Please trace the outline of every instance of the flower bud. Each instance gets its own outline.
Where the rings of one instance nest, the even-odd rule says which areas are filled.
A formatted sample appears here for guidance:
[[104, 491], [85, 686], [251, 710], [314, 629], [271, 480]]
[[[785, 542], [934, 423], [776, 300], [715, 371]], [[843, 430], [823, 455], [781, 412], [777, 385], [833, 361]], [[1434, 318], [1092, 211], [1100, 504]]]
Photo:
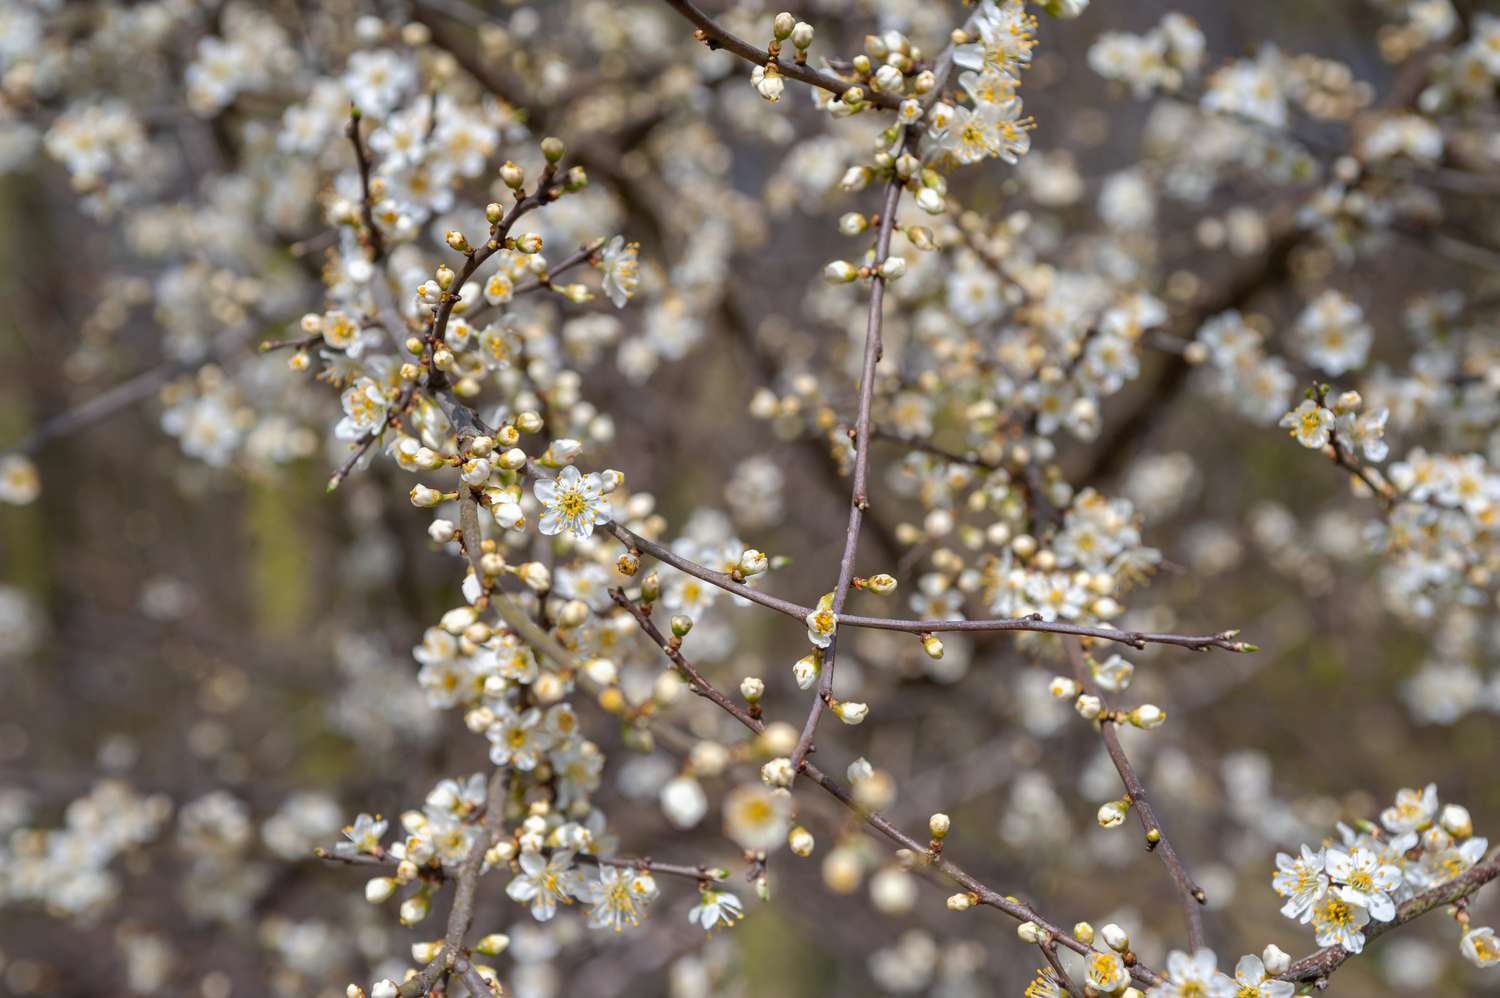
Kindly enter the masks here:
[[492, 957], [497, 957], [507, 950], [511, 942], [509, 936], [503, 933], [491, 933], [482, 938], [475, 946], [475, 951], [485, 956]]
[[456, 276], [453, 270], [445, 264], [439, 266], [435, 272], [435, 280], [441, 290], [446, 291], [451, 287]]
[[763, 697], [765, 689], [764, 681], [756, 676], [742, 678], [740, 685], [741, 696], [748, 702], [756, 703]]
[[500, 168], [499, 175], [503, 182], [512, 190], [519, 190], [524, 184], [524, 170], [513, 161], [507, 160]]
[[424, 485], [418, 484], [411, 489], [410, 500], [414, 506], [421, 508], [431, 508], [440, 504], [443, 500], [443, 493]]
[[445, 235], [445, 240], [448, 246], [456, 252], [463, 253], [467, 253], [470, 248], [465, 236], [457, 230], [448, 230]]
[[788, 833], [788, 846], [793, 853], [800, 857], [808, 857], [813, 853], [815, 846], [815, 840], [813, 836], [805, 827], [796, 826]]
[[848, 283], [854, 281], [858, 276], [858, 269], [848, 262], [841, 260], [831, 261], [826, 265], [823, 272], [825, 280], [834, 284]]
[[880, 264], [879, 271], [881, 277], [888, 281], [896, 280], [905, 274], [907, 269], [907, 264], [905, 258], [898, 256], [889, 256]]
[[1091, 924], [1085, 921], [1082, 921], [1075, 924], [1073, 928], [1073, 935], [1075, 939], [1087, 945], [1092, 945], [1095, 935], [1095, 931]]
[[945, 198], [932, 188], [924, 187], [918, 193], [915, 200], [918, 207], [927, 213], [935, 215], [943, 213], [946, 207]]
[[1079, 715], [1088, 720], [1095, 720], [1101, 715], [1103, 707], [1100, 698], [1091, 694], [1082, 694], [1075, 700], [1075, 708]]
[[754, 549], [747, 549], [742, 553], [738, 566], [741, 573], [746, 576], [751, 576], [765, 572], [769, 564], [767, 556], [761, 551]]
[[785, 41], [792, 35], [797, 23], [796, 18], [790, 12], [781, 12], [776, 15], [773, 21], [773, 35], [779, 41]]
[[636, 575], [640, 566], [640, 557], [628, 551], [619, 556], [616, 562], [616, 571], [620, 574], [629, 577]]
[[693, 620], [690, 616], [683, 614], [677, 614], [672, 617], [670, 621], [671, 630], [674, 636], [680, 639], [685, 637], [692, 630], [693, 624]]
[[898, 584], [896, 579], [889, 574], [881, 573], [867, 579], [864, 588], [879, 595], [887, 595], [895, 591]]
[[948, 814], [939, 812], [931, 815], [929, 819], [929, 831], [932, 838], [942, 840], [948, 833], [952, 823]]
[[1440, 823], [1443, 829], [1455, 837], [1460, 839], [1470, 837], [1474, 831], [1469, 811], [1461, 805], [1453, 804], [1448, 804], [1443, 809], [1440, 815]]
[[422, 966], [435, 960], [443, 947], [443, 940], [417, 942], [412, 944], [411, 951], [414, 961]]
[[924, 652], [932, 659], [937, 660], [942, 658], [944, 651], [944, 645], [941, 639], [935, 635], [931, 634], [927, 634], [922, 637], [921, 642]]
[[786, 787], [791, 785], [795, 778], [795, 771], [788, 757], [777, 757], [764, 764], [761, 769], [761, 779], [767, 785], [773, 787]]
[[955, 912], [963, 912], [973, 907], [976, 899], [972, 893], [957, 893], [950, 896], [946, 902], [948, 910]]
[[409, 926], [416, 924], [426, 918], [430, 910], [430, 902], [426, 895], [419, 894], [411, 897], [402, 902], [399, 911], [399, 919], [402, 925]]
[[821, 670], [821, 660], [819, 655], [809, 654], [798, 660], [794, 665], [794, 678], [799, 688], [805, 690], [809, 689], [817, 679]]
[[541, 252], [543, 245], [543, 238], [537, 233], [527, 233], [515, 238], [515, 247], [518, 252], [525, 254], [533, 254]]
[[1038, 944], [1047, 938], [1047, 934], [1035, 921], [1024, 921], [1017, 926], [1017, 934], [1021, 941], [1031, 944]]
[[396, 998], [399, 994], [399, 987], [395, 981], [388, 979], [384, 979], [374, 984], [370, 993], [370, 998]]
[[1150, 704], [1144, 704], [1131, 711], [1128, 717], [1131, 724], [1144, 730], [1150, 730], [1161, 726], [1166, 718], [1166, 714], [1157, 706]]
[[504, 213], [503, 207], [498, 202], [491, 202], [486, 205], [485, 212], [486, 220], [492, 225], [496, 225], [503, 219]]
[[871, 82], [873, 88], [878, 91], [887, 92], [899, 91], [903, 84], [903, 75], [899, 69], [894, 66], [887, 64], [880, 67], [876, 72]]
[[793, 27], [790, 38], [795, 48], [805, 50], [811, 46], [814, 38], [814, 27], [806, 22], [797, 22]]
[[872, 177], [871, 171], [865, 167], [856, 166], [848, 168], [839, 183], [840, 188], [848, 192], [856, 192], [865, 189], [868, 185]]
[[543, 139], [540, 145], [541, 150], [548, 163], [556, 163], [565, 155], [566, 147], [562, 140], [555, 137], [550, 136]]
[[832, 707], [833, 712], [847, 725], [857, 725], [863, 722], [868, 714], [868, 706], [864, 703], [859, 702], [841, 701]]
[[1067, 677], [1055, 676], [1049, 685], [1049, 693], [1058, 700], [1072, 700], [1080, 694], [1080, 688], [1076, 681]]
[[1100, 931], [1103, 940], [1110, 948], [1118, 952], [1125, 953], [1130, 947], [1129, 936], [1122, 927], [1115, 923], [1107, 923]]
[[1288, 970], [1292, 961], [1290, 955], [1273, 944], [1269, 944], [1262, 953], [1262, 962], [1268, 974], [1273, 975], [1280, 975]]
[[1123, 799], [1109, 802], [1101, 806], [1097, 813], [1096, 819], [1100, 827], [1107, 829], [1119, 827], [1127, 818], [1130, 804], [1127, 800]]
[[428, 526], [428, 535], [435, 543], [444, 544], [451, 542], [456, 533], [456, 527], [451, 521], [444, 519], [438, 519]]
[[365, 899], [372, 904], [379, 904], [389, 899], [393, 894], [398, 885], [395, 879], [388, 877], [377, 877], [366, 882], [365, 889]]

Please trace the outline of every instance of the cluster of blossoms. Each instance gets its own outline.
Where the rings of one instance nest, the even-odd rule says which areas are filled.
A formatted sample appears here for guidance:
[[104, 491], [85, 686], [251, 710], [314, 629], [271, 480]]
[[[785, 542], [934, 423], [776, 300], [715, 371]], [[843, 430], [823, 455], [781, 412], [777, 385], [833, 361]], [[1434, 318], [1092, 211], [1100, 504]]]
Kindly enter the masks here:
[[[1435, 784], [1399, 791], [1394, 804], [1381, 812], [1379, 825], [1363, 822], [1356, 828], [1338, 824], [1338, 844], [1324, 844], [1315, 850], [1304, 844], [1298, 856], [1278, 853], [1272, 885], [1285, 900], [1281, 914], [1312, 926], [1319, 946], [1339, 946], [1350, 953], [1361, 953], [1369, 925], [1390, 922], [1398, 917], [1398, 906], [1426, 890], [1442, 886], [1467, 873], [1485, 858], [1489, 840], [1475, 834], [1468, 810], [1456, 804], [1440, 805]], [[1463, 931], [1460, 948], [1466, 957], [1483, 968], [1500, 962], [1492, 928], [1469, 927], [1467, 913], [1460, 908], [1457, 916]]]
[[[778, 13], [764, 50], [736, 40], [686, 2], [703, 41], [751, 63], [750, 80], [712, 95], [745, 134], [788, 143], [797, 129], [772, 115], [790, 82], [808, 83], [830, 131], [787, 154], [766, 192], [783, 209], [883, 189], [879, 207], [843, 211], [836, 228], [865, 249], [827, 264], [801, 305], [823, 335], [798, 341], [774, 317], [742, 337], [749, 351], [782, 341], [748, 410], [782, 440], [799, 439], [855, 483], [841, 579], [810, 608], [765, 593], [761, 580], [789, 562], [751, 545], [801, 494], [769, 457], [744, 460], [725, 489], [731, 514], [661, 502], [603, 464], [660, 394], [636, 392], [627, 427], [593, 401], [595, 369], [608, 359], [634, 385], [736, 318], [737, 251], [769, 237], [760, 211], [732, 184], [728, 149], [693, 122], [703, 103], [671, 56], [633, 50], [652, 79], [569, 103], [563, 124], [584, 141], [546, 139], [505, 92], [511, 68], [550, 95], [568, 83], [538, 11], [527, 6], [446, 45], [430, 21], [357, 17], [326, 50], [299, 47], [273, 11], [230, 2], [178, 53], [196, 13], [172, 1], [53, 31], [19, 7], [3, 46], [5, 84], [35, 103], [45, 129], [0, 119], [0, 162], [19, 163], [28, 142], [62, 165], [93, 217], [120, 218], [132, 251], [160, 266], [146, 295], [119, 291], [118, 312], [151, 301], [170, 362], [160, 423], [185, 454], [215, 468], [285, 464], [327, 448], [334, 489], [376, 461], [418, 478], [408, 491], [459, 592], [414, 648], [416, 688], [485, 744], [494, 772], [441, 781], [396, 823], [361, 812], [328, 856], [381, 871], [364, 889], [404, 927], [422, 926], [451, 888], [455, 926], [481, 884], [496, 884], [530, 918], [469, 945], [431, 938], [380, 966], [369, 996], [387, 998], [458, 975], [472, 992], [498, 991], [500, 972], [476, 959], [558, 950], [576, 904], [591, 927], [623, 933], [660, 908], [658, 876], [694, 882], [687, 922], [711, 933], [745, 917], [727, 869], [627, 858], [598, 798], [607, 762], [581, 716], [595, 707], [642, 756], [618, 768], [632, 800], [655, 800], [676, 829], [702, 825], [719, 783], [723, 824], [762, 900], [780, 847], [800, 860], [817, 850], [790, 791], [815, 781], [898, 846], [893, 859], [842, 833], [821, 860], [829, 889], [852, 894], [868, 870], [876, 910], [911, 912], [919, 871], [965, 880], [942, 863], [950, 818], [934, 813], [926, 849], [874, 814], [895, 802], [894, 776], [861, 758], [846, 768], [847, 790], [809, 762], [823, 708], [851, 727], [873, 717], [861, 684], [875, 667], [957, 682], [973, 655], [961, 623], [1024, 632], [1032, 655], [1077, 651], [1075, 675], [1019, 680], [1022, 704], [1067, 702], [1118, 756], [1117, 735], [1161, 727], [1163, 708], [1105, 702], [1132, 689], [1137, 664], [1098, 645], [1158, 641], [1122, 602], [1165, 562], [1143, 532], [1158, 504], [1100, 491], [1107, 473], [1065, 474], [1070, 443], [1119, 452], [1104, 418], [1154, 366], [1202, 367], [1209, 387], [1255, 424], [1281, 426], [1351, 474], [1381, 507], [1364, 550], [1385, 556], [1387, 590], [1417, 619], [1485, 604], [1500, 566], [1500, 477], [1493, 472], [1496, 346], [1460, 301], [1413, 306], [1407, 321], [1421, 347], [1407, 376], [1378, 365], [1356, 390], [1290, 403], [1303, 374], [1355, 379], [1377, 356], [1378, 309], [1319, 286], [1282, 325], [1251, 311], [1247, 294], [1205, 297], [1155, 233], [1158, 220], [1254, 173], [1281, 194], [1315, 184], [1286, 233], [1247, 203], [1195, 229], [1200, 248], [1280, 259], [1273, 272], [1352, 263], [1437, 209], [1405, 184], [1456, 148], [1426, 113], [1489, 100], [1500, 71], [1500, 20], [1477, 16], [1410, 108], [1383, 110], [1328, 164], [1292, 136], [1295, 116], [1342, 123], [1370, 105], [1371, 91], [1337, 63], [1267, 47], [1208, 74], [1200, 99], [1151, 112], [1149, 162], [1088, 182], [1069, 160], [1035, 155], [1018, 88], [1037, 44], [1038, 20], [1021, 0], [978, 0], [938, 54], [912, 42], [930, 32], [921, 16], [898, 9], [852, 58], [809, 63], [813, 25]], [[1322, 945], [1360, 952], [1368, 926], [1397, 920], [1399, 904], [1464, 875], [1485, 858], [1466, 814], [1428, 789], [1329, 846], [1278, 859], [1277, 889]], [[167, 819], [163, 805], [105, 789], [57, 832], [15, 832], [4, 863], [3, 896], [83, 913], [118, 891], [105, 867]], [[121, 39], [185, 63], [180, 89], [203, 131], [223, 130], [244, 147], [244, 168], [179, 199], [172, 137], [129, 101], [99, 95], [50, 105]], [[1123, 929], [1076, 926], [1071, 949], [1093, 994], [1165, 998], [1289, 998], [1291, 958], [1273, 946], [1222, 973], [1212, 951], [1172, 952], [1160, 974], [1141, 969]], [[246, 802], [215, 791], [177, 813], [195, 915], [244, 919], [267, 880]], [[744, 674], [735, 699], [695, 670], [742, 657], [738, 614], [754, 602], [791, 616], [810, 647], [789, 674], [812, 708], [804, 730], [767, 718], [768, 681]], [[1139, 96], [1188, 94], [1207, 64], [1203, 31], [1171, 13], [1144, 34], [1110, 33], [1089, 49], [1090, 67]], [[877, 490], [917, 510], [889, 528], [912, 620], [850, 619], [845, 599], [894, 594], [895, 574], [853, 575], [863, 513]], [[975, 951], [916, 933], [871, 957], [872, 974], [893, 989], [973, 985]], [[1004, 162], [1031, 208], [988, 219], [966, 208], [960, 167]], [[281, 920], [262, 925], [265, 947], [308, 977], [326, 973], [327, 927]], [[261, 831], [275, 856], [301, 855], [328, 830], [325, 800], [287, 804]], [[1028, 772], [1002, 833], [1035, 843], [1065, 811], [1045, 777]], [[1096, 822], [1119, 829], [1136, 809], [1151, 847], [1172, 853], [1118, 760]], [[582, 34], [592, 56], [641, 33], [634, 11], [594, 9]], [[1430, 0], [1410, 7], [1390, 46], [1447, 39], [1457, 26]], [[41, 482], [30, 456], [0, 456], [0, 502], [35, 502]], [[591, 136], [611, 119], [677, 129], [623, 152]], [[266, 325], [286, 331], [258, 360], [230, 365], [221, 343]], [[677, 704], [711, 700], [726, 715], [680, 728], [654, 725]], [[1481, 967], [1497, 962], [1493, 932], [1466, 926], [1461, 951]], [[624, 235], [658, 199], [657, 261]], [[1059, 963], [1030, 982], [1029, 998], [1073, 993]], [[1162, 643], [1249, 652], [1231, 631]], [[318, 303], [284, 260], [317, 254]], [[1075, 240], [1062, 232], [1061, 212], [1096, 215], [1098, 230]], [[1052, 956], [1059, 934], [1027, 919], [1019, 936]], [[949, 898], [949, 911], [1015, 902], [966, 890]], [[847, 400], [818, 366], [858, 373], [859, 396]], [[858, 625], [907, 633], [893, 645], [850, 633]], [[126, 813], [123, 831], [96, 832], [102, 807]], [[1052, 0], [1038, 9], [1076, 18], [1084, 0]], [[1293, 238], [1325, 255], [1288, 265]], [[867, 477], [873, 447], [900, 454]], [[96, 29], [78, 52], [62, 40], [73, 29]], [[1413, 445], [1391, 463], [1387, 432]]]

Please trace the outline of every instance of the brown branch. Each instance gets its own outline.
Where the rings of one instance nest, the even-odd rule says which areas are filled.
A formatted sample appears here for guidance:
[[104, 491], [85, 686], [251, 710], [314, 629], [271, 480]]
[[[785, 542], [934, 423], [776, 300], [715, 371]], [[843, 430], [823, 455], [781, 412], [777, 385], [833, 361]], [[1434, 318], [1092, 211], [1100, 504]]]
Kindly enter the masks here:
[[[1398, 906], [1395, 918], [1388, 922], [1371, 922], [1362, 930], [1368, 942], [1433, 910], [1470, 896], [1500, 876], [1500, 853], [1450, 881], [1417, 894]], [[1354, 954], [1335, 944], [1320, 950], [1295, 962], [1279, 979], [1295, 982], [1314, 982], [1319, 990], [1326, 986], [1327, 978]]]
[[[991, 889], [949, 859], [931, 854], [927, 843], [906, 834], [884, 816], [857, 803], [848, 789], [822, 771], [810, 761], [804, 761], [801, 772], [862, 820], [871, 831], [910, 854], [916, 870], [940, 875], [975, 896], [980, 904], [996, 908], [1020, 922], [1032, 922], [1062, 945], [1084, 956], [1097, 951], [1046, 919], [1025, 902]], [[752, 733], [759, 734], [765, 730], [765, 724], [714, 687], [654, 626], [643, 626], [643, 631], [667, 654], [682, 677], [694, 688], [694, 692], [721, 707]], [[650, 624], [649, 614], [629, 601], [620, 590], [612, 590], [612, 598], [628, 610], [638, 623]], [[1161, 977], [1144, 965], [1138, 964], [1130, 969], [1134, 980], [1147, 986], [1161, 983]]]
[[[876, 368], [883, 353], [883, 304], [886, 282], [879, 270], [888, 255], [904, 181], [894, 174], [887, 184], [882, 205], [873, 259], [870, 264], [871, 282], [854, 438], [855, 450], [852, 491], [844, 545], [831, 609], [835, 616], [842, 613], [854, 576], [854, 565], [864, 512], [869, 506], [867, 485], [872, 403]], [[838, 640], [836, 633], [827, 647], [817, 689], [791, 759], [794, 770], [800, 769], [809, 752], [813, 751], [813, 738], [826, 705], [831, 701]]]
[[785, 63], [774, 57], [765, 48], [758, 48], [730, 33], [689, 0], [664, 0], [667, 4], [696, 26], [703, 41], [712, 49], [723, 49], [754, 65], [764, 66], [775, 64], [781, 75], [841, 96], [852, 87], [859, 86], [864, 92], [863, 101], [882, 108], [895, 109], [900, 106], [901, 97], [875, 90], [854, 80], [847, 80], [795, 63]]
[[[1105, 703], [1106, 715], [1101, 715], [1097, 725], [1106, 750], [1125, 787], [1127, 796], [1146, 836], [1146, 848], [1160, 856], [1181, 897], [1189, 949], [1195, 951], [1204, 945], [1201, 906], [1206, 903], [1206, 895], [1192, 878], [1167, 837], [1148, 797], [1146, 789], [1120, 744], [1114, 720], [1106, 719], [1108, 707]], [[1075, 679], [1086, 692], [1097, 697], [1100, 693], [1086, 662], [1081, 642], [1075, 639], [1064, 642]]]
[[360, 133], [361, 111], [351, 103], [349, 120], [346, 126], [346, 132], [354, 149], [361, 187], [361, 198], [360, 213], [363, 230], [363, 241], [369, 251], [371, 262], [377, 263], [383, 259], [385, 252], [383, 238], [375, 222], [371, 186], [371, 162]]
[[[1197, 636], [1127, 630], [1046, 620], [1037, 614], [1015, 618], [986, 618], [966, 620], [923, 619], [915, 620], [838, 614], [837, 625], [920, 634], [948, 632], [995, 632], [1010, 631], [1048, 633], [1091, 638], [1124, 644], [1139, 649], [1151, 644], [1165, 644], [1202, 652], [1215, 648], [1240, 653], [1259, 651], [1255, 645], [1237, 640], [1240, 631], [1232, 630]], [[813, 609], [752, 587], [688, 559], [614, 522], [601, 525], [628, 547], [741, 597], [799, 620], [804, 620]]]

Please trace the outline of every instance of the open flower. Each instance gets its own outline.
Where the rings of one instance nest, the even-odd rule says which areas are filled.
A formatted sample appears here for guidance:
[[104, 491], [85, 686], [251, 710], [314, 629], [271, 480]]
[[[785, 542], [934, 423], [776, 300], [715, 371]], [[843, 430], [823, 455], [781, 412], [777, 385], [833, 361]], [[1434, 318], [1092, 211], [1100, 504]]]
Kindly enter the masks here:
[[736, 896], [727, 892], [707, 888], [702, 891], [699, 904], [693, 907], [689, 913], [689, 923], [701, 925], [708, 932], [720, 925], [730, 927], [744, 916], [741, 902]]
[[596, 928], [610, 928], [619, 933], [626, 925], [637, 926], [656, 891], [654, 883], [647, 875], [644, 884], [637, 871], [608, 866], [600, 866], [597, 877], [586, 884], [583, 895], [593, 906], [589, 913], [589, 924]]
[[604, 496], [601, 476], [596, 473], [582, 475], [576, 467], [569, 465], [554, 479], [543, 479], [536, 482], [532, 491], [544, 509], [538, 525], [543, 534], [554, 535], [565, 531], [576, 539], [584, 539], [590, 536], [596, 523], [607, 522], [610, 518], [608, 503]]
[[1173, 951], [1169, 954], [1167, 964], [1167, 982], [1152, 988], [1148, 993], [1148, 998], [1236, 998], [1237, 986], [1227, 976], [1217, 971], [1215, 954], [1207, 948], [1200, 948], [1192, 955], [1179, 951]]
[[1328, 889], [1329, 877], [1324, 873], [1325, 857], [1323, 850], [1314, 851], [1303, 844], [1299, 858], [1283, 853], [1278, 853], [1276, 860], [1277, 871], [1273, 877], [1272, 886], [1282, 897], [1288, 898], [1280, 913], [1289, 918], [1300, 918], [1304, 922], [1309, 920], [1311, 907]]
[[1333, 413], [1311, 399], [1306, 399], [1295, 409], [1285, 414], [1279, 423], [1281, 427], [1288, 428], [1299, 444], [1307, 448], [1320, 449], [1328, 444], [1335, 421]]
[[625, 243], [623, 236], [616, 235], [602, 252], [601, 265], [603, 273], [603, 289], [616, 307], [621, 309], [633, 297], [639, 284], [639, 243]]
[[1290, 998], [1296, 991], [1295, 985], [1289, 982], [1276, 980], [1270, 976], [1264, 963], [1260, 957], [1251, 954], [1241, 957], [1235, 968], [1235, 980], [1238, 987], [1236, 998]]
[[1371, 914], [1366, 908], [1348, 902], [1336, 893], [1327, 892], [1320, 897], [1310, 910], [1310, 918], [1315, 930], [1318, 946], [1340, 945], [1350, 953], [1357, 954], [1361, 952], [1365, 941], [1362, 929], [1370, 922]]
[[558, 903], [571, 904], [574, 897], [584, 890], [579, 874], [572, 866], [573, 852], [558, 849], [549, 859], [529, 849], [521, 854], [519, 862], [522, 871], [507, 885], [506, 894], [514, 900], [529, 905], [533, 917], [538, 921], [549, 921], [556, 913]]
[[1395, 915], [1395, 903], [1390, 894], [1401, 886], [1402, 874], [1399, 868], [1383, 863], [1376, 854], [1360, 847], [1350, 852], [1329, 848], [1326, 855], [1326, 871], [1331, 880], [1338, 884], [1338, 894], [1343, 901], [1366, 909], [1377, 921], [1391, 921]]

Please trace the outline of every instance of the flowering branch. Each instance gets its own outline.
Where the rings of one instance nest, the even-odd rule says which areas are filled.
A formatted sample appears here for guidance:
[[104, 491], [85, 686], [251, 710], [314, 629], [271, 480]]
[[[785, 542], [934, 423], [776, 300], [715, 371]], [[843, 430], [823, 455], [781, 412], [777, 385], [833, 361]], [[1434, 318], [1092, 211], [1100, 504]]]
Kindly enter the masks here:
[[1086, 660], [1081, 640], [1069, 639], [1064, 642], [1075, 680], [1088, 695], [1099, 698], [1101, 710], [1096, 722], [1103, 744], [1126, 789], [1126, 798], [1135, 812], [1145, 834], [1146, 848], [1160, 857], [1181, 897], [1189, 947], [1194, 951], [1204, 945], [1201, 906], [1207, 902], [1205, 892], [1192, 878], [1167, 837], [1148, 797], [1146, 789], [1120, 743], [1114, 717], [1099, 694], [1099, 689]]
[[[712, 49], [723, 49], [754, 65], [763, 67], [774, 64], [781, 75], [824, 90], [838, 97], [844, 96], [856, 83], [811, 68], [801, 63], [785, 63], [765, 49], [759, 49], [729, 32], [689, 0], [664, 0], [667, 4], [697, 27], [699, 37]], [[900, 99], [892, 95], [860, 86], [863, 101], [889, 110], [899, 107]]]
[[[799, 771], [858, 817], [875, 833], [905, 852], [916, 870], [938, 874], [965, 890], [973, 899], [971, 903], [994, 907], [1021, 923], [1034, 925], [1045, 938], [1085, 956], [1098, 951], [1045, 919], [1027, 903], [993, 890], [938, 852], [902, 831], [881, 814], [857, 803], [849, 790], [805, 759]], [[660, 631], [650, 619], [650, 610], [627, 597], [623, 590], [616, 588], [610, 594], [615, 603], [628, 611], [641, 627], [643, 632], [667, 654], [681, 676], [698, 695], [714, 703], [753, 733], [760, 734], [765, 730], [765, 721], [755, 717], [712, 685]], [[1131, 967], [1132, 978], [1145, 985], [1158, 984], [1162, 978], [1145, 965], [1137, 964]]]

